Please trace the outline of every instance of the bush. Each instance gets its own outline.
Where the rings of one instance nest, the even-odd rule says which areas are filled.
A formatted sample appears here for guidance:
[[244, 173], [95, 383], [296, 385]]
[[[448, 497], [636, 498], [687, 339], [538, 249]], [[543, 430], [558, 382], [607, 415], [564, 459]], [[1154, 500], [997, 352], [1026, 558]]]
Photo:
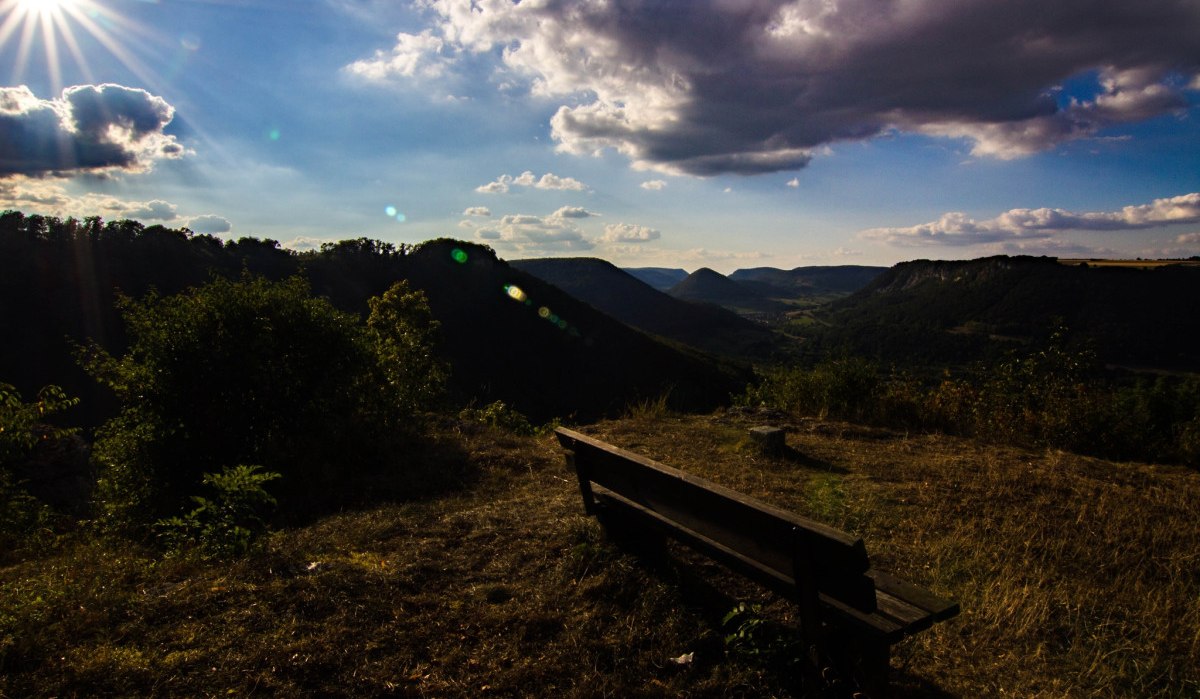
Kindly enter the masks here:
[[849, 358], [826, 360], [811, 368], [777, 368], [764, 372], [759, 383], [748, 389], [741, 402], [785, 410], [794, 414], [858, 421], [899, 428], [937, 430], [1026, 446], [1057, 448], [1109, 458], [1138, 459], [1200, 465], [1200, 378], [1165, 377], [1123, 385], [1103, 378], [1093, 351], [1066, 349], [1066, 332], [1059, 328], [1040, 349], [993, 364], [980, 364], [962, 377], [943, 376], [935, 385], [923, 385], [906, 373], [881, 374], [876, 367], [863, 359]]
[[192, 496], [197, 507], [185, 515], [159, 520], [156, 524], [160, 538], [172, 551], [181, 552], [197, 549], [206, 556], [222, 558], [247, 554], [258, 545], [267, 528], [265, 517], [278, 502], [262, 487], [267, 483], [280, 477], [279, 473], [259, 472], [259, 466], [226, 467], [220, 474], [204, 473], [203, 484], [214, 490], [214, 497]]
[[61, 439], [74, 433], [74, 429], [54, 427], [44, 422], [51, 416], [77, 404], [79, 399], [68, 397], [57, 385], [44, 387], [33, 402], [25, 403], [16, 389], [8, 384], [0, 383], [0, 551], [8, 553], [39, 544], [53, 514], [46, 506], [25, 489], [20, 469], [28, 460], [39, 443]]
[[142, 526], [180, 513], [208, 474], [220, 473], [228, 464], [257, 464], [283, 477], [271, 488], [280, 497], [282, 514], [295, 515], [336, 504], [349, 495], [347, 483], [408, 466], [405, 455], [417, 432], [416, 411], [434, 395], [439, 377], [433, 372], [428, 341], [434, 329], [422, 299], [400, 284], [372, 303], [373, 313], [366, 327], [353, 316], [336, 310], [327, 300], [311, 297], [307, 283], [299, 277], [277, 282], [247, 277], [239, 281], [219, 280], [174, 296], [121, 300], [120, 308], [131, 338], [127, 355], [115, 359], [93, 345], [83, 354], [86, 368], [122, 398], [122, 412], [99, 429], [94, 455], [102, 470], [99, 492], [102, 508], [112, 522]]

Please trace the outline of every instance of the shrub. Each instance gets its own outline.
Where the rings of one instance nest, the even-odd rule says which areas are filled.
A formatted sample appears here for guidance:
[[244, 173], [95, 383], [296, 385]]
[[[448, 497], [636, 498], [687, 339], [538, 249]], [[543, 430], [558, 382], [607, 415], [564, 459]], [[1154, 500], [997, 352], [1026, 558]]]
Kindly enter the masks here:
[[180, 513], [206, 477], [231, 464], [257, 464], [283, 477], [272, 488], [280, 498], [281, 514], [294, 515], [335, 504], [348, 495], [346, 485], [370, 475], [405, 467], [405, 454], [416, 432], [415, 411], [436, 391], [427, 342], [433, 329], [422, 299], [397, 286], [376, 303], [368, 326], [310, 293], [306, 282], [298, 277], [276, 282], [247, 277], [239, 281], [219, 280], [174, 296], [121, 300], [120, 308], [132, 341], [126, 355], [115, 359], [93, 345], [84, 354], [84, 365], [123, 400], [122, 412], [99, 429], [94, 453], [102, 471], [99, 495], [105, 513], [113, 523], [143, 525]]
[[221, 558], [246, 554], [258, 545], [267, 528], [265, 517], [278, 502], [263, 487], [266, 483], [279, 478], [281, 474], [270, 472], [259, 472], [260, 467], [241, 465], [234, 467], [227, 467], [219, 474], [205, 473], [201, 482], [214, 491], [214, 497], [193, 496], [196, 507], [185, 515], [159, 520], [156, 524], [160, 538], [172, 551], [181, 552], [197, 549], [206, 556]]
[[52, 516], [51, 511], [25, 489], [20, 468], [29, 458], [39, 443], [66, 437], [74, 433], [75, 429], [55, 427], [44, 422], [51, 416], [77, 404], [79, 399], [69, 397], [57, 386], [45, 386], [33, 402], [24, 402], [16, 389], [8, 384], [0, 383], [0, 551], [9, 553], [38, 543]]
[[460, 411], [459, 418], [467, 421], [480, 423], [494, 429], [498, 429], [518, 435], [530, 436], [538, 433], [538, 429], [531, 424], [526, 416], [502, 401], [498, 400], [482, 408], [467, 407]]

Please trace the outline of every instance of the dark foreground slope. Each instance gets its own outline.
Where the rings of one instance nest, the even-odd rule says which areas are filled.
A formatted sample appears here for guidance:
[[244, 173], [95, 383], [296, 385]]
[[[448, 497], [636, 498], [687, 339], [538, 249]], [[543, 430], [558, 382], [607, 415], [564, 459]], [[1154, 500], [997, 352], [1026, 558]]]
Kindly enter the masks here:
[[766, 328], [719, 307], [680, 300], [654, 288], [606, 261], [594, 258], [555, 258], [510, 261], [512, 266], [552, 284], [609, 315], [633, 327], [713, 353], [741, 357], [766, 357], [772, 352], [775, 336]]
[[[170, 696], [649, 697], [805, 697], [796, 667], [795, 605], [742, 583], [721, 568], [673, 553], [655, 566], [613, 547], [583, 510], [578, 490], [553, 437], [525, 438], [458, 426], [445, 432], [482, 473], [475, 488], [426, 501], [349, 512], [271, 535], [264, 553], [221, 564], [166, 557], [133, 545], [94, 540], [65, 544], [40, 559], [0, 568], [0, 696]], [[1200, 474], [1182, 469], [1084, 458], [1055, 450], [1025, 450], [936, 435], [890, 432], [816, 420], [783, 421], [792, 457], [764, 457], [746, 449], [746, 431], [766, 416], [719, 415], [600, 423], [589, 434], [864, 538], [874, 562], [962, 603], [961, 616], [894, 647], [892, 680], [895, 697], [1191, 697], [1200, 685], [1200, 572], [1196, 567]], [[720, 621], [739, 602], [761, 606], [764, 625], [731, 627]]]
[[888, 361], [955, 362], [988, 357], [1046, 336], [1059, 327], [1067, 327], [1071, 342], [1090, 347], [1107, 363], [1170, 369], [1200, 370], [1200, 314], [1195, 313], [1195, 300], [1200, 297], [1200, 268], [1175, 266], [1148, 268], [1064, 266], [1052, 258], [998, 256], [967, 261], [914, 261], [896, 265], [859, 292], [834, 304], [821, 316], [827, 325], [816, 343], [827, 348], [841, 347]]

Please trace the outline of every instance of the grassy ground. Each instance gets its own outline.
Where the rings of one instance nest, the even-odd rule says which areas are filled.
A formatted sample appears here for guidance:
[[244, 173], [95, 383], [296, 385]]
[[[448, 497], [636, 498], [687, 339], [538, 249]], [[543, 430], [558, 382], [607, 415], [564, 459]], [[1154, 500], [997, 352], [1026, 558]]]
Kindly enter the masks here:
[[[84, 540], [0, 571], [0, 696], [164, 695], [643, 696], [790, 696], [800, 690], [779, 662], [726, 649], [719, 619], [737, 599], [761, 603], [768, 619], [787, 626], [793, 610], [712, 567], [681, 555], [676, 563], [652, 568], [606, 544], [596, 524], [583, 516], [576, 487], [551, 438], [521, 438], [470, 428], [453, 436], [483, 474], [468, 491], [427, 501], [349, 512], [273, 536], [264, 555], [223, 565], [167, 559], [129, 545]], [[861, 535], [875, 563], [962, 602], [963, 615], [899, 645], [893, 660], [893, 679], [899, 696], [1198, 696], [1200, 682], [1200, 475], [1193, 471], [992, 447], [948, 437], [907, 435], [826, 422], [795, 422], [758, 415], [671, 416], [648, 405], [633, 418], [585, 428], [593, 435]], [[761, 458], [750, 450], [745, 429], [767, 421], [789, 426], [787, 458]], [[713, 580], [720, 595], [696, 582]], [[671, 660], [694, 652], [690, 665]]]

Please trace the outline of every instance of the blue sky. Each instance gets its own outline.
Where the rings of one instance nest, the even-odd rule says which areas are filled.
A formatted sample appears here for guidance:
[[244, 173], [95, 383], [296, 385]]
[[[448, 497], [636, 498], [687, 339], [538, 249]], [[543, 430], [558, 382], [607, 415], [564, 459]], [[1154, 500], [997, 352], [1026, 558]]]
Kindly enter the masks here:
[[624, 266], [712, 267], [725, 273], [741, 267], [895, 263], [900, 260], [1028, 253], [1078, 257], [1174, 257], [1200, 254], [1200, 2], [1060, 0], [963, 0], [950, 6], [935, 0], [723, 0], [652, 3], [596, 0], [573, 2], [318, 0], [0, 0], [0, 207], [63, 216], [126, 217], [228, 237], [261, 236], [301, 249], [339, 238], [364, 236], [400, 243], [450, 236], [491, 244], [505, 258], [594, 255]]

